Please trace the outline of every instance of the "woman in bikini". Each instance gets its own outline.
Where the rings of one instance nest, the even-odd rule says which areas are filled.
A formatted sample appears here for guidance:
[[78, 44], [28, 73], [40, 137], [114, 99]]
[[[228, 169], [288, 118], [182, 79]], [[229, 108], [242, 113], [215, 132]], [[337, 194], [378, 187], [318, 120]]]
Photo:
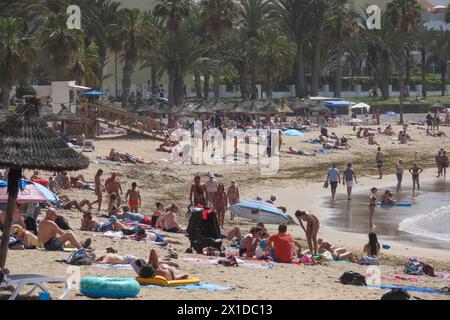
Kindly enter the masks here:
[[94, 183], [95, 187], [94, 186], [94, 191], [97, 197], [97, 200], [91, 203], [91, 205], [98, 203], [98, 211], [101, 211], [102, 197], [102, 193], [106, 190], [104, 186], [101, 181], [101, 177], [103, 174], [103, 170], [101, 169], [99, 169], [96, 174], [94, 179]]
[[377, 201], [376, 195], [377, 189], [375, 187], [371, 189], [371, 193], [369, 197], [369, 225], [372, 231], [375, 227], [375, 225], [373, 225], [373, 218]]
[[222, 229], [224, 225], [224, 221], [225, 213], [227, 209], [227, 197], [225, 191], [225, 189], [223, 183], [219, 183], [218, 186], [217, 191], [214, 195], [213, 204], [216, 211], [218, 215], [219, 225]]
[[[299, 221], [302, 228], [305, 232], [310, 252], [314, 255], [318, 255], [318, 242], [317, 237], [320, 226], [319, 219], [313, 214], [309, 212], [297, 210], [295, 215]], [[304, 226], [303, 221], [307, 222], [306, 229]]]
[[423, 169], [419, 167], [418, 166], [416, 162], [415, 164], [414, 162], [413, 167], [410, 168], [409, 171], [412, 176], [413, 182], [413, 192], [415, 192], [415, 186], [417, 183], [417, 190], [420, 191], [419, 178], [420, 175], [423, 171]]
[[194, 179], [194, 184], [191, 185], [190, 196], [190, 204], [193, 205], [202, 205], [204, 208], [206, 205], [206, 188], [204, 184], [200, 184], [200, 176], [196, 175]]

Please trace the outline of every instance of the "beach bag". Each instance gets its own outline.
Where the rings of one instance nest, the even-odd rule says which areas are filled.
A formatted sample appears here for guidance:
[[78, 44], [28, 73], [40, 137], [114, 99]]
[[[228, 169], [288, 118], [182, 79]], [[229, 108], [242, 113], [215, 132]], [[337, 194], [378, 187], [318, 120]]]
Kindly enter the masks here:
[[382, 296], [380, 300], [409, 300], [410, 298], [410, 296], [407, 291], [399, 288], [395, 288], [390, 291], [391, 292], [386, 293]]
[[421, 275], [425, 274], [424, 269], [424, 263], [416, 258], [410, 258], [405, 262], [404, 273], [408, 274], [409, 275]]
[[69, 224], [66, 219], [62, 216], [58, 215], [56, 219], [55, 218], [55, 222], [60, 229], [65, 230], [72, 230], [72, 229], [69, 225]]
[[345, 285], [350, 284], [360, 286], [366, 285], [365, 277], [362, 274], [351, 271], [347, 271], [349, 272], [344, 272], [339, 279], [340, 282]]
[[113, 223], [107, 222], [103, 223], [102, 223], [99, 228], [99, 231], [104, 233], [105, 232], [110, 231], [114, 231], [114, 228], [112, 224]]
[[71, 253], [66, 261], [67, 264], [79, 266], [82, 265], [92, 265], [96, 257], [92, 254], [88, 254], [84, 248], [81, 248]]
[[300, 261], [302, 263], [306, 265], [315, 265], [316, 263], [316, 262], [313, 258], [308, 256], [309, 255], [303, 255]]

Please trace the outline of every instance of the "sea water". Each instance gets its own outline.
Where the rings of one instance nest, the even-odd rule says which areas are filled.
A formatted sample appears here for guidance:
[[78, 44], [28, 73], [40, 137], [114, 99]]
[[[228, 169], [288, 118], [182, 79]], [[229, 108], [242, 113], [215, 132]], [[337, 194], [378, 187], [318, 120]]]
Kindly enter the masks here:
[[410, 218], [405, 219], [399, 223], [399, 230], [412, 234], [433, 239], [450, 242], [450, 206], [445, 206], [434, 210], [428, 213]]

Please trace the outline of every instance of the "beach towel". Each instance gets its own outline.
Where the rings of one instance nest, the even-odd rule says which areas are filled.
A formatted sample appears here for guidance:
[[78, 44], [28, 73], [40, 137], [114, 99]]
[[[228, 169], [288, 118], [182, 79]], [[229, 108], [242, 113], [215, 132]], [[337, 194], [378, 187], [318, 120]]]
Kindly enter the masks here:
[[440, 291], [436, 289], [425, 288], [421, 287], [403, 286], [382, 285], [381, 285], [377, 288], [384, 289], [402, 289], [408, 291], [413, 291], [417, 292], [433, 294], [450, 295], [450, 292], [446, 292]]
[[405, 277], [400, 275], [390, 276], [386, 276], [382, 275], [381, 278], [381, 279], [390, 280], [396, 280], [400, 281], [400, 280], [404, 281], [417, 282], [419, 281], [419, 278], [413, 277]]
[[450, 279], [450, 274], [438, 273], [436, 275], [437, 278], [446, 279]]
[[93, 264], [94, 267], [107, 270], [133, 270], [132, 266], [129, 264]]
[[[219, 265], [219, 259], [209, 259], [189, 258], [184, 258], [183, 260], [185, 261], [192, 262], [205, 265]], [[251, 269], [270, 269], [268, 265], [256, 264], [247, 263], [243, 260], [238, 258], [236, 260], [238, 264], [239, 267], [243, 267]]]
[[[192, 284], [180, 286], [172, 287], [171, 288], [187, 290], [194, 290], [215, 291], [229, 291], [233, 290], [233, 288], [212, 284], [206, 282], [202, 282], [198, 284]], [[141, 286], [144, 288], [170, 288], [168, 287], [164, 287], [153, 285], [152, 285]]]

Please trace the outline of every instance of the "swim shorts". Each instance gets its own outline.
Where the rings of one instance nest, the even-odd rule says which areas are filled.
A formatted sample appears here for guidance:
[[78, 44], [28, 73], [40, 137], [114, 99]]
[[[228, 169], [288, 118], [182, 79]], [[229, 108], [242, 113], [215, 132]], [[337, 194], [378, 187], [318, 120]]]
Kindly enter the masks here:
[[338, 182], [336, 181], [334, 182], [330, 182], [330, 185], [332, 189], [336, 189], [337, 188]]
[[63, 249], [63, 246], [60, 241], [58, 237], [54, 237], [52, 238], [44, 244], [44, 248], [49, 251], [58, 251]]
[[383, 160], [379, 160], [378, 162], [377, 160], [377, 168], [382, 168], [383, 166]]
[[132, 208], [138, 208], [139, 206], [139, 200], [137, 199], [129, 199], [128, 203], [131, 209]]
[[165, 229], [162, 231], [174, 233], [178, 233], [179, 231], [180, 230], [176, 227], [173, 227], [169, 229]]
[[353, 186], [353, 180], [351, 181], [346, 181], [346, 184], [347, 188], [352, 188]]

